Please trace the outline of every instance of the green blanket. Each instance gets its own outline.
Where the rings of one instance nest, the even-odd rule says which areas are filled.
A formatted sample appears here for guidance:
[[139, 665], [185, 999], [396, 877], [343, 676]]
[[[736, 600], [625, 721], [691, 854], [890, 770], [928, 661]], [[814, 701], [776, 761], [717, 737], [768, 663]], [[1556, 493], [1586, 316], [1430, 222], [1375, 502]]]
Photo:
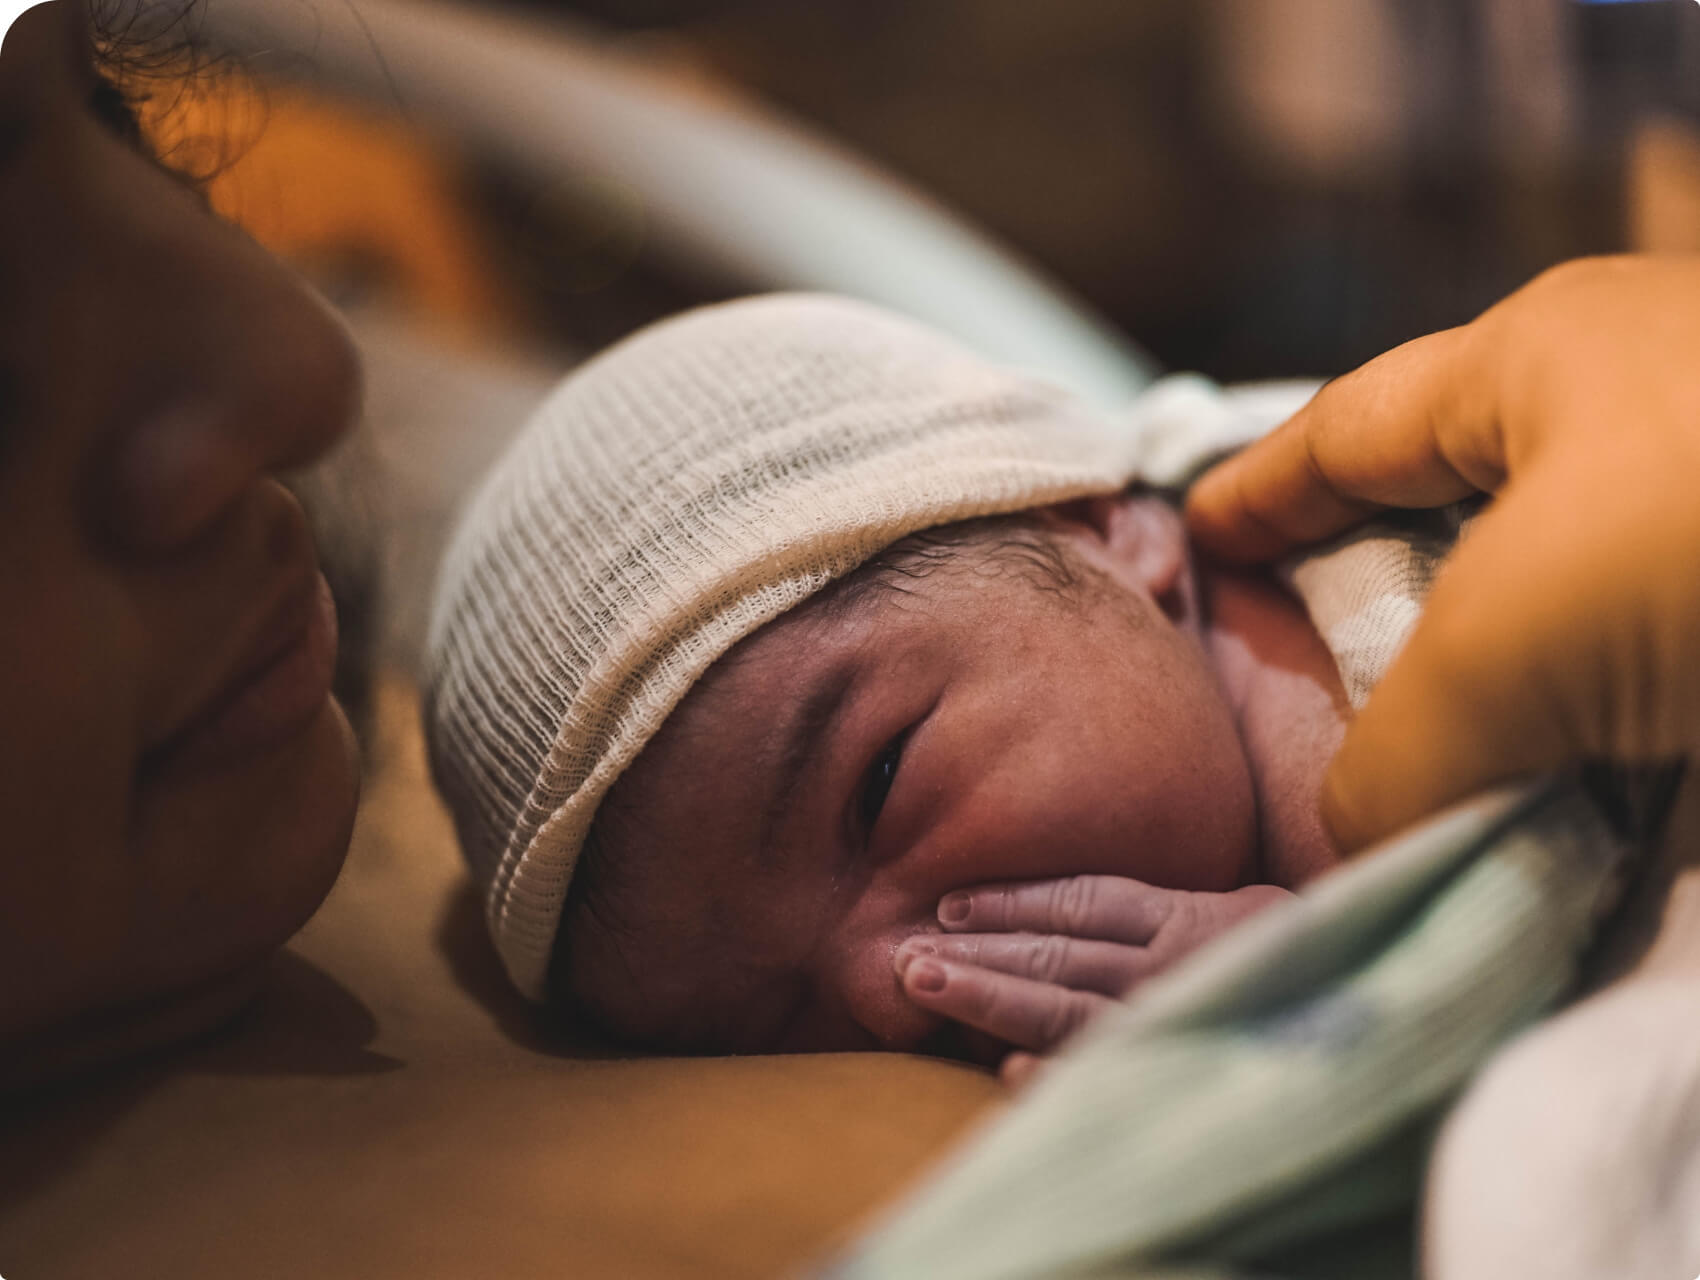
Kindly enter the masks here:
[[1409, 1233], [1429, 1138], [1446, 1105], [1497, 1046], [1564, 997], [1603, 914], [1613, 905], [1632, 845], [1578, 777], [1479, 801], [1449, 813], [1244, 926], [1095, 1026], [1039, 1083], [830, 1274], [840, 1277], [994, 1278], [1069, 1275], [1409, 1276], [1415, 1272]]

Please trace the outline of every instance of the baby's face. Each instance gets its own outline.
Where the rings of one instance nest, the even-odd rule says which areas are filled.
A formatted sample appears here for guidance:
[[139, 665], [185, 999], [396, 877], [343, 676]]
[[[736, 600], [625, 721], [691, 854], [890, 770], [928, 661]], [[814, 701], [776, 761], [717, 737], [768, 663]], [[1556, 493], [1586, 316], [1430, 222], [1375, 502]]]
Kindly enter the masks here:
[[612, 869], [602, 901], [570, 922], [566, 963], [574, 994], [625, 1036], [663, 1048], [737, 1051], [952, 1048], [939, 1020], [905, 1000], [892, 961], [903, 939], [937, 929], [937, 903], [949, 891], [996, 881], [1103, 872], [1185, 890], [1226, 890], [1250, 881], [1256, 869], [1256, 814], [1250, 775], [1235, 723], [1202, 647], [1178, 519], [1154, 499], [1122, 497], [1050, 519], [1068, 554], [1090, 570], [1061, 595], [971, 549], [897, 592], [876, 592], [846, 610], [807, 605], [765, 627], [722, 659], [693, 690], [617, 786], [599, 819]]

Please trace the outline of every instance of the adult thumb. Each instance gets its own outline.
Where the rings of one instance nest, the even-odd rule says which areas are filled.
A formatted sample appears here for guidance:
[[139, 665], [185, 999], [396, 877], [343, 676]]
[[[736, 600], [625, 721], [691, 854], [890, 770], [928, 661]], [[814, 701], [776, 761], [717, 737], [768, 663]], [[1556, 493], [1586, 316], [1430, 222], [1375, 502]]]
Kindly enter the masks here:
[[1572, 688], [1579, 666], [1573, 653], [1558, 657], [1554, 649], [1575, 639], [1575, 609], [1551, 583], [1551, 563], [1527, 531], [1517, 494], [1509, 493], [1484, 515], [1440, 575], [1408, 642], [1350, 726], [1324, 780], [1322, 815], [1343, 852], [1355, 851], [1492, 784], [1563, 763], [1579, 753], [1573, 703], [1586, 692]]

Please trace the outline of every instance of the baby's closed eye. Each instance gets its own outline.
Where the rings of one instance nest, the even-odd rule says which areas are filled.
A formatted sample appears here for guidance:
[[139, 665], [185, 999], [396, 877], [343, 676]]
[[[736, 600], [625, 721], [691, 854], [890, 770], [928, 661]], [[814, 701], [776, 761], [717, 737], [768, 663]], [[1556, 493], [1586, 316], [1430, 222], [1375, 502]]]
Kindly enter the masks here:
[[876, 757], [863, 780], [858, 811], [864, 834], [870, 833], [875, 825], [896, 780], [907, 736], [906, 730], [890, 741]]

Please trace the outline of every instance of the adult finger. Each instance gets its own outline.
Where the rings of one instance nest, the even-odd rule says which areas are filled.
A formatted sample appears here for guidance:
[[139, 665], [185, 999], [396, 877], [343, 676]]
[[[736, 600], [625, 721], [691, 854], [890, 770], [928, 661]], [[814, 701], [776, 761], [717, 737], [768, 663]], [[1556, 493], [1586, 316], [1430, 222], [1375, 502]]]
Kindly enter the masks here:
[[1161, 962], [1144, 947], [1051, 934], [1021, 933], [922, 935], [906, 940], [895, 954], [899, 973], [918, 956], [932, 956], [1067, 987], [1116, 997], [1161, 967]]
[[1026, 932], [1063, 935], [1138, 946], [1148, 944], [1173, 911], [1178, 892], [1119, 876], [1082, 875], [1048, 880], [1000, 883], [949, 893], [939, 902], [938, 919], [945, 930], [952, 933], [991, 932]]
[[1497, 489], [1506, 474], [1495, 397], [1496, 380], [1487, 374], [1496, 327], [1483, 321], [1410, 341], [1325, 386], [1308, 404], [1272, 434], [1216, 467], [1193, 485], [1186, 504], [1187, 525], [1197, 542], [1216, 558], [1235, 563], [1264, 562], [1348, 528], [1381, 507], [1437, 507], [1477, 491]]
[[1098, 993], [1072, 991], [1058, 986], [931, 957], [917, 957], [902, 973], [903, 990], [916, 1005], [982, 1031], [1018, 1047], [1041, 1052], [1048, 1051], [1094, 1017], [1113, 1006], [1116, 1002]]
[[[1547, 518], [1538, 486], [1517, 486], [1488, 511], [1442, 573], [1407, 644], [1349, 728], [1324, 780], [1322, 814], [1343, 851], [1356, 850], [1493, 783], [1554, 766], [1594, 749], [1583, 716], [1599, 699], [1580, 687], [1590, 671], [1603, 669], [1587, 629], [1577, 626], [1571, 589], [1594, 577], [1586, 558], [1598, 552], [1580, 540], [1568, 557], [1567, 529]], [[1539, 562], [1564, 556], [1570, 570], [1557, 590], [1541, 576]], [[1595, 602], [1599, 626], [1612, 626], [1614, 608], [1604, 599]], [[1547, 531], [1541, 540], [1528, 537], [1530, 527]]]

